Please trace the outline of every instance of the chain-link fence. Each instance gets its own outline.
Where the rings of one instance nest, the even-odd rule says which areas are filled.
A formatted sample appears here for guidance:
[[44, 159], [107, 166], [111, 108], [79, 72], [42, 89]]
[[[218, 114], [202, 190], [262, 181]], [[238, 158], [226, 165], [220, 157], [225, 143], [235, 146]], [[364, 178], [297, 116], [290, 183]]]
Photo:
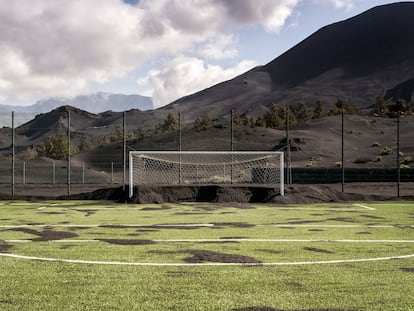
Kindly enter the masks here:
[[260, 117], [249, 110], [224, 112], [218, 117], [212, 118], [207, 112], [197, 115], [179, 111], [174, 107], [150, 118], [136, 111], [129, 111], [125, 113], [107, 112], [97, 116], [74, 108], [62, 107], [49, 113], [39, 115], [33, 120], [23, 124], [15, 123], [22, 118], [18, 114], [10, 115], [10, 121], [0, 129], [0, 193], [42, 195], [54, 195], [89, 191], [105, 187], [124, 186], [127, 190], [128, 176], [128, 152], [133, 150], [144, 151], [285, 151], [285, 175], [287, 183], [325, 183], [388, 182], [404, 188], [404, 183], [413, 182], [414, 152], [414, 116], [408, 115], [392, 118], [352, 115], [345, 115], [343, 123], [340, 115], [287, 124], [283, 122], [272, 128], [263, 126], [260, 122]]

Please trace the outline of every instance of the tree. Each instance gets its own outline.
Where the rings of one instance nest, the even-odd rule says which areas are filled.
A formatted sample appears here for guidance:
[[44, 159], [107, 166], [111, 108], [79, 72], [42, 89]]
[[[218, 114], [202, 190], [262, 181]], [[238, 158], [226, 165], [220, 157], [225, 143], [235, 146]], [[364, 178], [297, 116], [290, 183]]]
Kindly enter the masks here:
[[338, 99], [335, 105], [332, 107], [331, 108], [329, 112], [329, 115], [338, 115], [342, 114], [342, 109], [344, 113], [344, 114], [355, 115], [355, 114], [359, 114], [359, 108], [347, 102], [346, 100], [342, 99]]
[[264, 113], [263, 118], [266, 125], [266, 127], [272, 128], [276, 128], [280, 126], [282, 122], [282, 121], [279, 115], [278, 110], [275, 104], [273, 103], [270, 107], [268, 111]]
[[110, 143], [110, 139], [105, 135], [101, 138], [99, 145], [102, 146], [106, 145]]
[[23, 160], [26, 161], [30, 160], [35, 159], [37, 155], [37, 151], [36, 150], [33, 146], [30, 146], [26, 148], [23, 155]]
[[81, 139], [80, 145], [79, 146], [79, 150], [82, 151], [89, 151], [91, 148], [92, 143], [87, 135], [83, 135]]
[[297, 123], [297, 120], [295, 115], [293, 111], [292, 112], [292, 107], [288, 106], [283, 106], [285, 107], [281, 107], [278, 109], [278, 113], [281, 120], [281, 126], [285, 126], [286, 122], [286, 116], [288, 116], [289, 120], [289, 125], [292, 125]]
[[138, 131], [138, 139], [141, 140], [145, 139], [146, 135], [147, 135], [148, 131], [144, 126], [142, 129], [141, 127]]
[[292, 108], [292, 110], [296, 118], [297, 122], [304, 122], [310, 119], [311, 119], [311, 113], [308, 107], [305, 103], [301, 101], [297, 105]]
[[163, 130], [164, 132], [173, 131], [179, 129], [179, 121], [177, 117], [171, 112], [167, 115], [163, 125]]
[[385, 97], [380, 96], [378, 98], [377, 96], [373, 109], [373, 113], [378, 115], [381, 116], [386, 116], [389, 112], [388, 105], [384, 98]]
[[388, 108], [388, 115], [391, 117], [395, 116], [399, 113], [398, 112], [401, 114], [407, 114], [411, 113], [410, 107], [403, 98], [396, 101], [398, 102], [393, 102], [389, 103]]
[[197, 117], [194, 123], [194, 128], [198, 130], [202, 128], [207, 128], [212, 126], [213, 124], [213, 122], [211, 116], [208, 114], [206, 114], [202, 117]]
[[[40, 156], [44, 156], [59, 160], [67, 158], [68, 154], [68, 140], [67, 136], [62, 129], [59, 129], [55, 135], [50, 136], [39, 146], [37, 151]], [[78, 149], [74, 146], [70, 144], [70, 154], [72, 155], [78, 152]]]
[[316, 104], [316, 106], [313, 112], [312, 119], [317, 119], [323, 117], [323, 110], [322, 103], [318, 100]]
[[267, 127], [267, 126], [264, 116], [260, 116], [256, 119], [255, 126], [262, 127]]
[[[122, 141], [123, 139], [123, 124], [121, 121], [116, 128], [115, 132], [110, 138], [111, 142]], [[125, 135], [127, 140], [129, 140], [134, 138], [134, 133], [131, 131], [126, 131]]]

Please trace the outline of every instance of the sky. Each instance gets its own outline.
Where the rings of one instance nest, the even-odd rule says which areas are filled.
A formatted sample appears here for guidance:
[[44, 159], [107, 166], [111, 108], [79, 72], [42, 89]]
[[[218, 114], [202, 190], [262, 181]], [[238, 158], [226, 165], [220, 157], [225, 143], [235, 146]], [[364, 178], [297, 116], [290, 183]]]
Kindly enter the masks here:
[[375, 6], [394, 2], [377, 0], [12, 0], [0, 0], [0, 104], [15, 105], [30, 105], [41, 99], [53, 97], [71, 97], [81, 94], [104, 92], [123, 94], [138, 94], [152, 97], [155, 107], [160, 107], [180, 98], [232, 78], [257, 66], [266, 64], [292, 47], [323, 26], [346, 19]]

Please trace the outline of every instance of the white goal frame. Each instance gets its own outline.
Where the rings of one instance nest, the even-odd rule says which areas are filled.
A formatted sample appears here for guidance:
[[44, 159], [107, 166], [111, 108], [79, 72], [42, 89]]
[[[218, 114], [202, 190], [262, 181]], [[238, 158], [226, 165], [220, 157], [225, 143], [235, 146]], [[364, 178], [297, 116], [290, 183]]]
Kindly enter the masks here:
[[[275, 188], [279, 185], [280, 195], [284, 196], [284, 153], [279, 151], [182, 151], [129, 151], [129, 197], [133, 197], [133, 190], [134, 186], [143, 185], [166, 186], [197, 186], [220, 185], [226, 186], [249, 187], [262, 186]], [[151, 170], [146, 167], [148, 161], [158, 161], [156, 165], [159, 171], [154, 173], [156, 176], [155, 181], [146, 175]], [[223, 168], [223, 176], [212, 175], [208, 175], [206, 167], [213, 167], [216, 171], [220, 164]], [[215, 156], [225, 160], [227, 162], [217, 162], [205, 163], [201, 162], [203, 157], [215, 157]], [[197, 176], [200, 169], [204, 179], [201, 182], [192, 170], [190, 173], [185, 169], [189, 167], [197, 170]], [[201, 161], [197, 162], [194, 161], [190, 162], [186, 159], [199, 156]], [[236, 178], [239, 174], [249, 175], [249, 177], [244, 178]], [[265, 163], [254, 164], [254, 161], [261, 161]], [[137, 159], [139, 163], [135, 165], [134, 158]], [[165, 165], [165, 168], [159, 168], [159, 165]], [[238, 160], [240, 157], [247, 160]], [[138, 175], [134, 172], [138, 170]], [[137, 165], [141, 166], [141, 170]], [[243, 179], [242, 183], [239, 179]]]

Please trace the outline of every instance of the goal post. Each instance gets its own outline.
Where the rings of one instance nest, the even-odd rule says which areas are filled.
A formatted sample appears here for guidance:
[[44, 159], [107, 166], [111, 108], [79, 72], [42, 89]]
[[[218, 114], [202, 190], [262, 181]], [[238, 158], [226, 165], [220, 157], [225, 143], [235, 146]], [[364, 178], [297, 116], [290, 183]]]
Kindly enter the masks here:
[[280, 194], [284, 196], [284, 156], [283, 152], [277, 151], [266, 152], [258, 151], [234, 151], [232, 152], [220, 151], [129, 151], [129, 197], [133, 197], [133, 190], [134, 186], [144, 185], [163, 186], [192, 186], [215, 185], [244, 187], [257, 186], [279, 188]]

